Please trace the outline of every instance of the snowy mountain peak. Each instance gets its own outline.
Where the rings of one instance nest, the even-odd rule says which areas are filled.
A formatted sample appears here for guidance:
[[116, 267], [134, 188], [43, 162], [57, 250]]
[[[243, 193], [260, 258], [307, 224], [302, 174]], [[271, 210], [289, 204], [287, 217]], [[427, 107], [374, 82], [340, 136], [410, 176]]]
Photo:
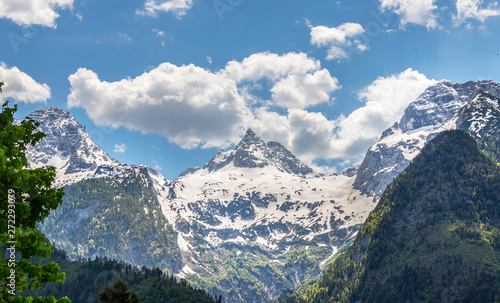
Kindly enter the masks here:
[[493, 95], [500, 95], [500, 83], [493, 81], [471, 81], [464, 83], [452, 82], [444, 80], [427, 88], [418, 98], [407, 107], [399, 124], [399, 127], [403, 133], [424, 127], [437, 126], [442, 124], [456, 113], [460, 108], [466, 104], [480, 91]]
[[231, 170], [234, 168], [260, 168], [269, 167], [274, 168], [278, 171], [302, 176], [313, 173], [313, 170], [299, 160], [287, 149], [279, 143], [275, 142], [269, 142], [266, 144], [253, 130], [248, 129], [240, 142], [236, 145], [235, 149], [227, 151], [221, 150], [209, 161], [201, 168], [191, 168], [181, 173], [180, 177], [195, 173], [209, 173], [221, 170]]
[[264, 148], [265, 146], [265, 142], [251, 129], [247, 129], [247, 130], [244, 136], [235, 148], [236, 150], [241, 149], [249, 148], [250, 146], [254, 145], [258, 147]]
[[401, 120], [385, 131], [379, 141], [369, 149], [358, 171], [354, 185], [355, 189], [359, 189], [364, 193], [379, 197], [388, 185], [399, 173], [403, 171], [414, 157], [419, 154], [424, 145], [438, 133], [444, 130], [459, 128], [467, 131], [477, 138], [497, 129], [499, 124], [498, 97], [500, 93], [500, 84], [495, 81], [470, 81], [465, 83], [453, 82], [443, 80], [429, 87], [413, 102], [407, 107]]
[[28, 117], [40, 123], [39, 130], [45, 134], [45, 138], [27, 151], [27, 157], [31, 167], [35, 168], [50, 165], [56, 167], [57, 175], [57, 185], [63, 185], [76, 182], [96, 172], [99, 167], [105, 165], [111, 167], [117, 166], [119, 162], [110, 158], [106, 152], [100, 148], [92, 138], [85, 132], [85, 128], [68, 112], [55, 107], [36, 110], [28, 116]]

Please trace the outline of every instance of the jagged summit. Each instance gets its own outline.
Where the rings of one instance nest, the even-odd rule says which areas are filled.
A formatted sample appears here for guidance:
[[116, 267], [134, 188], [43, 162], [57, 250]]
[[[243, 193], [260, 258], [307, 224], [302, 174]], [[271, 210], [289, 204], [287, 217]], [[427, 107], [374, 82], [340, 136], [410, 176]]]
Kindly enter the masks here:
[[84, 178], [91, 174], [95, 173], [100, 166], [104, 166], [113, 167], [118, 165], [118, 161], [110, 158], [108, 154], [98, 146], [94, 140], [86, 133], [84, 127], [68, 112], [55, 107], [36, 110], [27, 116], [40, 123], [39, 130], [45, 134], [44, 139], [37, 143], [35, 147], [28, 148], [27, 157], [31, 167], [35, 168], [47, 165], [51, 165], [56, 167], [58, 176], [57, 180], [60, 185], [64, 185], [68, 182], [75, 182]]
[[257, 147], [265, 147], [265, 143], [253, 130], [249, 128], [241, 140], [235, 148], [235, 150], [248, 148], [249, 146], [254, 145]]
[[305, 175], [312, 174], [313, 170], [299, 160], [287, 149], [281, 144], [277, 142], [269, 142], [266, 144], [252, 129], [248, 129], [243, 137], [233, 150], [226, 151], [221, 150], [209, 161], [203, 167], [191, 168], [180, 174], [180, 177], [202, 170], [209, 172], [209, 173], [223, 169], [240, 168], [262, 168], [270, 166], [278, 169], [279, 171], [298, 175]]

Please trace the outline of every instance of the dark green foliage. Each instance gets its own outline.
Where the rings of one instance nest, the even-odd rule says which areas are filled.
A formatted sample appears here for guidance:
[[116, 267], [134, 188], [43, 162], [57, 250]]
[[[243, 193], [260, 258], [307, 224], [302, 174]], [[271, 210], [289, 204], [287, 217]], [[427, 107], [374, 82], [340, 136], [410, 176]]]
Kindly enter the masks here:
[[482, 139], [478, 141], [478, 145], [483, 152], [494, 161], [498, 163], [500, 163], [500, 136], [489, 136], [487, 137]]
[[[53, 303], [58, 301], [53, 297], [35, 298], [28, 296], [20, 296], [19, 292], [29, 289], [38, 289], [43, 283], [54, 282], [63, 282], [65, 277], [64, 273], [59, 272], [59, 266], [53, 262], [42, 265], [31, 258], [48, 258], [51, 251], [51, 244], [44, 241], [44, 235], [37, 228], [37, 224], [45, 219], [50, 211], [57, 208], [62, 202], [63, 190], [51, 188], [55, 175], [55, 167], [45, 167], [32, 170], [27, 169], [27, 161], [25, 153], [28, 147], [35, 144], [44, 137], [43, 133], [35, 131], [39, 124], [30, 119], [26, 119], [15, 125], [13, 114], [17, 111], [17, 106], [9, 109], [7, 101], [3, 106], [0, 113], [0, 254], [4, 257], [0, 259], [0, 302], [38, 303], [47, 302]], [[58, 302], [71, 302], [67, 299], [63, 298]], [[4, 84], [0, 81], [0, 88]]]
[[429, 143], [402, 174], [388, 187], [375, 210], [371, 214], [360, 231], [352, 247], [338, 257], [320, 278], [318, 283], [304, 292], [294, 294], [286, 302], [492, 302], [500, 300], [500, 252], [499, 248], [500, 206], [500, 168], [480, 152], [475, 141], [464, 131], [451, 131], [439, 135]]
[[214, 298], [203, 291], [192, 287], [184, 280], [179, 282], [158, 268], [152, 269], [144, 267], [139, 268], [123, 262], [99, 257], [94, 260], [85, 260], [71, 261], [67, 260], [63, 251], [54, 248], [53, 259], [59, 263], [62, 270], [66, 271], [66, 283], [62, 284], [48, 284], [36, 291], [35, 295], [51, 294], [57, 297], [66, 296], [74, 303], [98, 303], [98, 292], [106, 286], [112, 285], [117, 281], [121, 280], [128, 284], [128, 302], [134, 302], [131, 293], [136, 293], [137, 297], [141, 302], [148, 303], [206, 303], [221, 302], [222, 298]]
[[158, 267], [172, 271], [179, 271], [182, 263], [180, 252], [176, 242], [177, 235], [163, 215], [158, 201], [151, 188], [141, 182], [141, 173], [132, 170], [124, 177], [89, 179], [65, 187], [65, 195], [63, 204], [46, 219], [42, 226], [42, 230], [47, 234], [50, 240], [69, 253], [70, 259], [79, 256], [94, 258], [95, 256], [112, 258], [150, 267]]
[[116, 281], [113, 285], [108, 284], [102, 289], [98, 293], [98, 299], [100, 303], [139, 303], [141, 302], [138, 297], [136, 292], [128, 289], [128, 286], [126, 282], [120, 279]]

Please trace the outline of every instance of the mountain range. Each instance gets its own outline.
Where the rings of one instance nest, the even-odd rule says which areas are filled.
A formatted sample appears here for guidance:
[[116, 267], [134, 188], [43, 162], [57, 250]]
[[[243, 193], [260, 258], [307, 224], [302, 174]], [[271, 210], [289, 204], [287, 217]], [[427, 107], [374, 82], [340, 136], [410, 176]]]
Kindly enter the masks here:
[[64, 204], [40, 226], [49, 239], [68, 252], [70, 257], [108, 256], [134, 264], [161, 268], [189, 280], [193, 285], [224, 296], [228, 302], [263, 302], [275, 300], [283, 293], [294, 289], [304, 282], [319, 276], [337, 254], [348, 247], [387, 187], [438, 133], [453, 129], [463, 129], [481, 142], [480, 147], [494, 154], [495, 146], [487, 139], [498, 134], [500, 84], [493, 81], [458, 83], [442, 81], [425, 90], [406, 110], [400, 121], [384, 132], [380, 140], [369, 150], [359, 168], [328, 176], [316, 174], [279, 143], [262, 141], [255, 132], [249, 129], [234, 149], [218, 153], [202, 167], [189, 168], [174, 180], [167, 180], [152, 168], [124, 164], [110, 158], [94, 141], [68, 112], [55, 108], [38, 110], [28, 116], [41, 123], [40, 128], [47, 136], [27, 153], [30, 166], [54, 165], [57, 169], [56, 185], [65, 187]]

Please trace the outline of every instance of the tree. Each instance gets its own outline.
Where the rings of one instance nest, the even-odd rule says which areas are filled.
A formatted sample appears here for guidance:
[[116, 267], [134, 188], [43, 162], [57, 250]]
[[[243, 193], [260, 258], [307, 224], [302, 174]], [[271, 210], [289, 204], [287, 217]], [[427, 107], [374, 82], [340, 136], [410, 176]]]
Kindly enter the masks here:
[[[65, 274], [59, 272], [59, 266], [54, 262], [40, 264], [32, 258], [49, 258], [51, 251], [51, 244], [46, 241], [44, 234], [37, 230], [37, 225], [47, 217], [51, 210], [55, 209], [61, 204], [64, 193], [63, 188], [56, 189], [52, 187], [55, 176], [55, 167], [46, 167], [35, 169], [28, 169], [26, 151], [28, 147], [34, 145], [44, 137], [43, 133], [37, 131], [38, 123], [28, 118], [18, 123], [14, 123], [14, 114], [17, 110], [17, 104], [12, 108], [5, 102], [0, 113], [0, 253], [4, 256], [0, 260], [0, 302], [34, 303], [52, 303], [56, 302], [67, 303], [72, 301], [66, 298], [58, 300], [51, 296], [44, 298], [39, 297], [33, 298], [29, 294], [26, 298], [18, 294], [24, 291], [36, 289], [42, 284], [49, 282], [64, 282]], [[4, 84], [0, 81], [0, 88]]]
[[98, 298], [99, 302], [104, 303], [139, 303], [141, 302], [137, 295], [135, 291], [131, 290], [128, 290], [128, 286], [126, 282], [120, 279], [116, 281], [112, 287], [108, 283], [98, 294]]

